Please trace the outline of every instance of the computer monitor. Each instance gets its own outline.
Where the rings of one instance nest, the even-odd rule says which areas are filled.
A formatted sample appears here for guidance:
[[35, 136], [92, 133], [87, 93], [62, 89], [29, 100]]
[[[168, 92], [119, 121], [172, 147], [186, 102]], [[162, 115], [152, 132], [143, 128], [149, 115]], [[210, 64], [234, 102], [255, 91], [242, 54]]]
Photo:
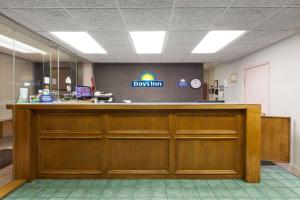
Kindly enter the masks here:
[[83, 86], [77, 85], [76, 87], [75, 85], [76, 98], [81, 99], [91, 99], [93, 95], [92, 94], [91, 88], [87, 86]]

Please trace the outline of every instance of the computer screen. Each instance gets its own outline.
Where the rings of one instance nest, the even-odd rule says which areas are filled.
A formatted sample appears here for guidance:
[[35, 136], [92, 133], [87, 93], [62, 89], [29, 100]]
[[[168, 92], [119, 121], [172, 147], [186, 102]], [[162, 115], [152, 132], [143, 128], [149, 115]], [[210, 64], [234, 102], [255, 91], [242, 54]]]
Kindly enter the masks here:
[[75, 87], [76, 97], [79, 99], [87, 99], [92, 98], [93, 94], [92, 96], [91, 88], [87, 86], [82, 86], [78, 85], [76, 86]]

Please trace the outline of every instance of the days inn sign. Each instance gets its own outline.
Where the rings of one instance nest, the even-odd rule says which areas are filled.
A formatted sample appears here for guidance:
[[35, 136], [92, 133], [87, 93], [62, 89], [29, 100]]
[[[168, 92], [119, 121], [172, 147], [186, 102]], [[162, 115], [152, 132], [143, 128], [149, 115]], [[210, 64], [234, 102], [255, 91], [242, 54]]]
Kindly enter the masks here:
[[163, 81], [161, 80], [156, 80], [156, 78], [154, 74], [155, 73], [145, 72], [141, 74], [140, 79], [141, 80], [133, 80], [132, 83], [132, 87], [154, 87], [152, 88], [159, 87], [163, 87], [164, 85]]

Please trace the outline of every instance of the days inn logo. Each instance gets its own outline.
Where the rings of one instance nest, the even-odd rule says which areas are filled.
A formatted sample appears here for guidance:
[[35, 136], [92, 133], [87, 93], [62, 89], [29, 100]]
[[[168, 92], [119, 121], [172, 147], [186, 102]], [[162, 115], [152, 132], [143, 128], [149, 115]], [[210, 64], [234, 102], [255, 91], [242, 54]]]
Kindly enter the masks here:
[[140, 80], [133, 80], [132, 83], [132, 87], [163, 87], [163, 85], [164, 85], [162, 80], [156, 80], [156, 77], [154, 73], [148, 72], [143, 72], [140, 76]]

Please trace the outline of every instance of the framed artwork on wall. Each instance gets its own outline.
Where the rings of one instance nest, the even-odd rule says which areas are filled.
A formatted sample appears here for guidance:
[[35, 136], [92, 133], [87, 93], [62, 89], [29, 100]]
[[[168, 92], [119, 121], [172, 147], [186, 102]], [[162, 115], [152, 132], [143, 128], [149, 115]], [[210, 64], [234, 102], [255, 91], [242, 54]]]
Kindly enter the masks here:
[[218, 88], [218, 80], [214, 80], [214, 88]]
[[231, 83], [236, 83], [237, 81], [238, 76], [237, 73], [232, 73], [231, 76]]

